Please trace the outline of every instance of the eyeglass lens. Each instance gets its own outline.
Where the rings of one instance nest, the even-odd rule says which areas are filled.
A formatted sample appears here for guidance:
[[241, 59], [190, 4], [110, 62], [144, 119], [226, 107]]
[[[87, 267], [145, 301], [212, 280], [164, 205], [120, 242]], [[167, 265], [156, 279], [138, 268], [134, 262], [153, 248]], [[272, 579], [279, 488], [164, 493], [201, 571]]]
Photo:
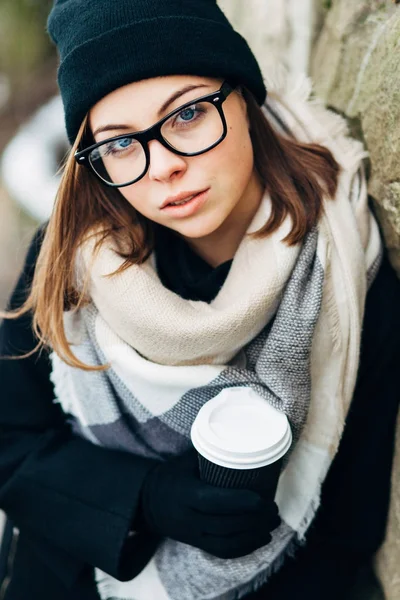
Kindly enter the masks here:
[[[183, 153], [194, 154], [205, 151], [219, 141], [223, 135], [224, 130], [222, 120], [217, 107], [210, 102], [199, 102], [184, 108], [170, 117], [161, 127], [161, 134], [165, 141], [173, 148]], [[94, 149], [88, 157], [92, 167], [103, 180], [118, 185], [123, 185], [141, 177], [146, 169], [146, 157], [143, 147], [137, 140], [128, 137], [105, 143]]]

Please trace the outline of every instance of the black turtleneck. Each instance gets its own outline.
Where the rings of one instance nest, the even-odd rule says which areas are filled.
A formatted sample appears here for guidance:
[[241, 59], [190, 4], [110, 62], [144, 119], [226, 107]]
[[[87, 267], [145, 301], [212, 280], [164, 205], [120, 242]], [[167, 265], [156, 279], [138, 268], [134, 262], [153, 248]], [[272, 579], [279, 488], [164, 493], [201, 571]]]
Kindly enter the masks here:
[[173, 291], [184, 299], [199, 300], [209, 303], [213, 300], [222, 286], [230, 270], [232, 260], [228, 260], [215, 268], [210, 265], [197, 254], [192, 249], [182, 237], [170, 230], [160, 227], [157, 231], [155, 242], [156, 265], [159, 277], [164, 286]]

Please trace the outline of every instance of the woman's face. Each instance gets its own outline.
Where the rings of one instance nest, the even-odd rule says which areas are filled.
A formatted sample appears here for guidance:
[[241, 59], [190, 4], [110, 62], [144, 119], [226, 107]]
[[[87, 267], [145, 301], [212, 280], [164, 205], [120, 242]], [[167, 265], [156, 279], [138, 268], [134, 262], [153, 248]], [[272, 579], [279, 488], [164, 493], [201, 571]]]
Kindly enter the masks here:
[[[228, 131], [226, 138], [217, 146], [204, 154], [191, 157], [179, 156], [163, 146], [158, 140], [149, 142], [150, 166], [144, 177], [132, 185], [120, 188], [120, 192], [135, 209], [149, 219], [178, 232], [186, 238], [202, 238], [215, 232], [225, 223], [248, 212], [247, 206], [254, 204], [254, 194], [259, 195], [260, 183], [254, 169], [253, 154], [245, 101], [236, 93], [231, 93], [223, 105]], [[89, 121], [96, 143], [126, 132], [140, 131], [148, 128], [164, 116], [185, 103], [218, 90], [223, 80], [196, 76], [182, 76], [178, 75], [148, 79], [133, 83], [116, 90], [99, 101], [90, 112]], [[185, 208], [164, 207], [165, 202], [177, 197], [181, 199], [203, 193]], [[95, 132], [102, 127], [107, 127], [107, 131]], [[165, 105], [173, 95], [175, 100]]]

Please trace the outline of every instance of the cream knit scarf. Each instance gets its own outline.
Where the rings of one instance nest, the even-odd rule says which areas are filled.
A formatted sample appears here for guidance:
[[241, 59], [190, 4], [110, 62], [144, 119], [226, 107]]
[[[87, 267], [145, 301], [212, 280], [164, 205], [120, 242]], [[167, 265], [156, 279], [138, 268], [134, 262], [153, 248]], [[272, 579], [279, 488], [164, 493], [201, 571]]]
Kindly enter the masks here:
[[[366, 186], [360, 162], [365, 154], [360, 143], [346, 138], [343, 120], [309, 99], [310, 87], [308, 80], [292, 85], [290, 81], [269, 84], [268, 116], [280, 118], [297, 139], [319, 142], [330, 149], [342, 168], [336, 200], [326, 200], [320, 223], [300, 244], [290, 248], [281, 241], [291, 229], [289, 217], [275, 233], [259, 241], [245, 235], [234, 257], [228, 277], [212, 303], [185, 300], [161, 285], [152, 255], [143, 266], [133, 266], [116, 277], [104, 277], [122, 264], [111, 245], [105, 243], [91, 266], [90, 293], [92, 304], [77, 313], [64, 315], [68, 337], [77, 344], [72, 349], [83, 361], [98, 364], [109, 362], [112, 368], [104, 373], [87, 373], [68, 367], [53, 353], [53, 377], [59, 402], [70, 416], [76, 432], [98, 444], [165, 459], [190, 447], [189, 429], [201, 405], [226, 387], [251, 385], [268, 401], [287, 414], [294, 434], [294, 443], [279, 482], [276, 499], [283, 523], [275, 531], [271, 543], [243, 558], [223, 560], [171, 539], [165, 539], [143, 571], [133, 581], [119, 582], [96, 568], [99, 593], [103, 600], [235, 600], [256, 589], [278, 568], [295, 543], [301, 543], [318, 507], [321, 486], [339, 444], [356, 381], [366, 292], [379, 267], [382, 250], [378, 227], [368, 207]], [[269, 196], [265, 195], [248, 231], [255, 231], [265, 224], [272, 208]], [[82, 252], [83, 263], [90, 264], [93, 242], [85, 245]]]

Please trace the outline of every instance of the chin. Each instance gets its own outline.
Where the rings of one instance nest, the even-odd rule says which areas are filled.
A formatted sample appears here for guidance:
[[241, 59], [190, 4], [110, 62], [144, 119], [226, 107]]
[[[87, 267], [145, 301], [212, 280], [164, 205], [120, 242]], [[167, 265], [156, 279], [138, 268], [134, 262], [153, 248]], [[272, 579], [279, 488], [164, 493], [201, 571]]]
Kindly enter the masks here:
[[226, 218], [218, 219], [204, 219], [200, 218], [198, 219], [194, 219], [192, 223], [182, 223], [182, 225], [177, 227], [176, 231], [185, 237], [193, 239], [199, 239], [210, 235], [217, 231], [222, 224]]

